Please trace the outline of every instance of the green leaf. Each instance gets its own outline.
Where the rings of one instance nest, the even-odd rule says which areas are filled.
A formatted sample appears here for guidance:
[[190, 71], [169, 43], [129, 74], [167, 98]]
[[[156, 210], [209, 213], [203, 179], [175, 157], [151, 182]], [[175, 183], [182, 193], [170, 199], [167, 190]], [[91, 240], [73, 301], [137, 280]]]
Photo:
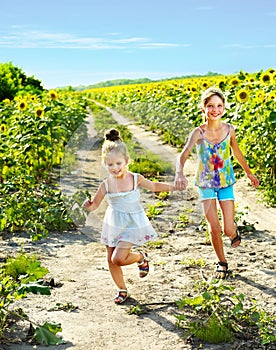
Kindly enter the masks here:
[[235, 314], [244, 312], [243, 311], [243, 304], [242, 303], [238, 303], [235, 307], [233, 311], [234, 313]]
[[272, 111], [269, 116], [268, 120], [272, 123], [276, 123], [276, 112], [274, 111]]
[[251, 315], [251, 320], [254, 322], [258, 322], [260, 318], [260, 313], [256, 311], [254, 311]]
[[207, 292], [205, 292], [201, 295], [203, 296], [205, 300], [211, 300], [212, 298], [211, 294]]
[[25, 292], [29, 293], [30, 292], [36, 294], [46, 295], [50, 295], [51, 294], [50, 290], [48, 286], [44, 286], [37, 283], [30, 283], [26, 284], [22, 284], [18, 290], [18, 294], [24, 294]]
[[185, 302], [187, 305], [194, 306], [202, 305], [203, 301], [204, 300], [202, 296], [197, 296], [193, 298], [192, 299], [187, 297], [185, 298]]
[[57, 345], [65, 343], [61, 338], [56, 336], [56, 332], [61, 330], [61, 329], [60, 325], [50, 324], [46, 322], [43, 326], [38, 326], [35, 331], [34, 336], [34, 337], [39, 344], [44, 345]]

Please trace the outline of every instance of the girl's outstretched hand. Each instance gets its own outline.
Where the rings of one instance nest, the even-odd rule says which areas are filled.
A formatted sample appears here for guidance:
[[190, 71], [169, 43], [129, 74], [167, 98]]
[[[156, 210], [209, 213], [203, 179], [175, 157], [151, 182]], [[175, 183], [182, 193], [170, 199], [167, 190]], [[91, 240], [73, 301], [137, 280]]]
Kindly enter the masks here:
[[91, 201], [88, 199], [86, 199], [82, 205], [83, 208], [87, 210], [88, 210], [88, 209], [93, 203], [93, 201]]
[[181, 175], [178, 174], [175, 178], [174, 185], [176, 190], [182, 191], [185, 190], [188, 184], [188, 180], [181, 174]]
[[247, 176], [250, 180], [253, 187], [258, 187], [259, 185], [259, 181], [257, 177], [251, 173], [249, 174], [247, 174]]

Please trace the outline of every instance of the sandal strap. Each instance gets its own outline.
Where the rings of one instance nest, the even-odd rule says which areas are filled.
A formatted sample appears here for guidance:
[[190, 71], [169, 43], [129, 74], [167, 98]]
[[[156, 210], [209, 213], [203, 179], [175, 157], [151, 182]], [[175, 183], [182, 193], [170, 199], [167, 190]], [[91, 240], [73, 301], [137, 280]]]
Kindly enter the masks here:
[[[226, 262], [222, 262], [221, 261], [217, 262], [217, 264], [218, 268], [220, 266], [226, 267], [226, 271], [228, 268], [228, 263]], [[223, 271], [225, 271], [224, 269]]]
[[139, 251], [140, 255], [141, 253], [143, 257], [143, 259], [139, 264], [138, 262], [138, 266], [140, 266], [144, 264], [146, 263], [144, 262], [149, 262], [148, 256], [147, 253], [143, 252], [144, 251]]
[[[119, 290], [118, 289], [118, 293], [114, 298], [114, 300], [118, 299], [121, 301], [115, 301], [115, 303], [120, 304], [124, 302], [129, 296], [129, 295], [127, 290], [121, 290], [123, 289]], [[125, 295], [122, 295], [122, 293], [125, 293]]]
[[240, 234], [237, 233], [235, 237], [236, 238], [231, 239], [231, 244], [232, 246], [235, 242], [240, 241], [241, 241], [241, 237]]
[[[217, 273], [221, 274], [221, 273], [224, 275], [219, 278], [225, 279], [229, 272], [228, 269], [228, 264], [227, 262], [223, 262], [219, 261], [220, 262], [217, 262], [215, 271], [214, 271], [217, 275]], [[219, 267], [225, 267], [225, 270], [221, 268]]]
[[139, 266], [139, 270], [142, 271], [149, 271], [149, 266], [147, 266], [143, 267]]
[[118, 292], [118, 294], [122, 292], [123, 293], [127, 293], [129, 292], [125, 289], [119, 289]]

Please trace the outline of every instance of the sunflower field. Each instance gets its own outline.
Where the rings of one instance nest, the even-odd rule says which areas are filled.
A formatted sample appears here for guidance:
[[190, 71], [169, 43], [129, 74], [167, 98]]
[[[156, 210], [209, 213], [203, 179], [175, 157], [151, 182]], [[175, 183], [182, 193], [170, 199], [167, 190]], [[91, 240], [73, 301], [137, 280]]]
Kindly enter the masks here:
[[6, 98], [1, 103], [0, 138], [0, 232], [15, 234], [22, 231], [27, 233], [35, 240], [47, 235], [49, 231], [60, 231], [75, 227], [66, 209], [61, 192], [56, 184], [58, 176], [57, 170], [62, 162], [65, 145], [73, 133], [83, 122], [87, 115], [83, 97], [76, 93], [64, 92], [60, 93], [54, 90], [44, 91], [39, 94], [33, 94], [23, 91], [11, 100]]
[[[221, 89], [227, 97], [227, 108], [224, 120], [234, 125], [236, 129], [237, 139], [251, 169], [261, 180], [260, 192], [265, 202], [272, 206], [276, 205], [276, 186], [275, 182], [276, 168], [275, 156], [276, 122], [276, 71], [273, 68], [255, 73], [248, 73], [241, 71], [234, 75], [223, 75], [178, 79], [144, 84], [130, 85], [91, 89], [86, 91], [87, 97], [115, 109], [136, 122], [161, 135], [164, 141], [178, 148], [183, 147], [191, 130], [202, 123], [202, 115], [198, 105], [203, 91], [207, 88], [213, 86]], [[239, 165], [234, 160], [235, 168], [240, 169]]]

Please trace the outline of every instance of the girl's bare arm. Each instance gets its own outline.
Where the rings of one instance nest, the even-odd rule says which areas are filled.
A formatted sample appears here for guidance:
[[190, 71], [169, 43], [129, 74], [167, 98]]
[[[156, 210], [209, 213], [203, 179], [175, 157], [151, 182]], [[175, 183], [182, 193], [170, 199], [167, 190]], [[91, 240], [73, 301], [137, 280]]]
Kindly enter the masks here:
[[138, 175], [137, 187], [138, 186], [154, 192], [171, 192], [175, 190], [176, 190], [175, 186], [172, 184], [161, 182], [157, 182], [151, 181], [145, 178], [143, 175], [139, 174]]
[[106, 191], [104, 183], [102, 182], [99, 187], [95, 195], [91, 201], [87, 199], [85, 201], [82, 206], [84, 208], [89, 211], [93, 211], [97, 209], [101, 203], [104, 198]]
[[190, 134], [187, 142], [182, 151], [178, 157], [176, 162], [175, 183], [176, 189], [183, 189], [184, 186], [186, 188], [188, 182], [183, 173], [184, 166], [190, 154], [192, 149], [197, 142], [201, 137], [201, 134], [198, 128], [195, 128]]

